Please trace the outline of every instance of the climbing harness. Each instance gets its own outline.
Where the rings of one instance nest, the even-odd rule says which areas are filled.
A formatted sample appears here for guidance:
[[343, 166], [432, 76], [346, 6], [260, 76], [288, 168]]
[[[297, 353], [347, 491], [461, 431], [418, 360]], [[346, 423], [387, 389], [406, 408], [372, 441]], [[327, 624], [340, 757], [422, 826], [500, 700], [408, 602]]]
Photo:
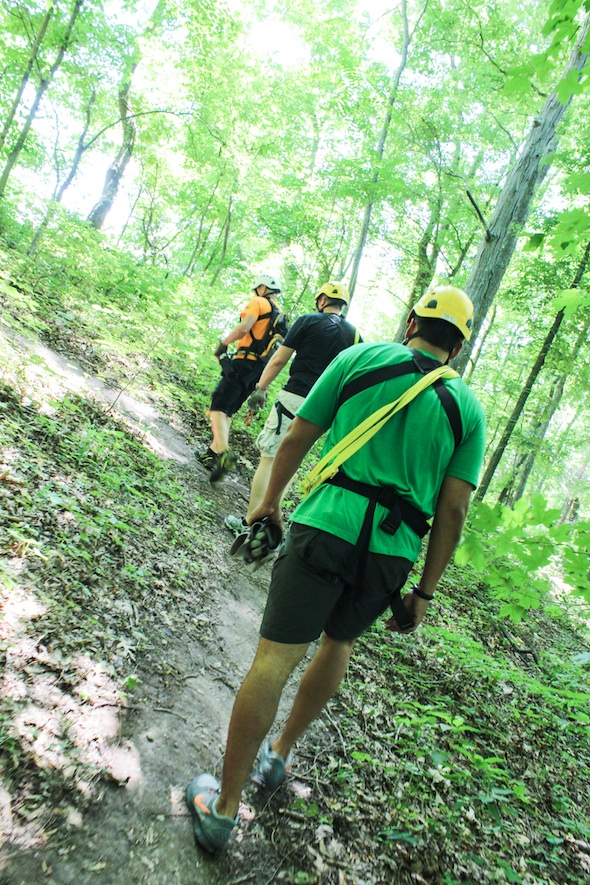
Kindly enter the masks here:
[[432, 384], [439, 397], [451, 424], [456, 446], [460, 442], [462, 434], [461, 420], [458, 408], [442, 382], [443, 378], [459, 377], [456, 371], [447, 366], [439, 365], [432, 369], [433, 360], [429, 359], [424, 362], [423, 355], [413, 351], [412, 360], [366, 373], [344, 386], [336, 409], [353, 396], [369, 387], [395, 377], [410, 373], [423, 372], [423, 377], [395, 400], [377, 410], [356, 427], [327, 452], [302, 482], [304, 493], [309, 494], [324, 482], [336, 475], [341, 465], [364, 446], [388, 421], [395, 414], [411, 402], [415, 397]]
[[[384, 506], [388, 511], [379, 528], [393, 536], [403, 522], [422, 539], [431, 528], [425, 515], [410, 502], [400, 496], [395, 488], [368, 484], [353, 479], [340, 470], [341, 465], [374, 436], [390, 418], [432, 384], [448, 417], [456, 447], [462, 439], [462, 425], [459, 409], [444, 385], [443, 379], [459, 377], [456, 371], [412, 349], [412, 359], [366, 373], [345, 385], [341, 393], [337, 408], [353, 396], [379, 383], [411, 373], [422, 372], [422, 377], [395, 400], [377, 410], [355, 428], [326, 453], [302, 483], [305, 495], [310, 494], [324, 482], [358, 493], [369, 500], [357, 544], [356, 581], [362, 580], [366, 566], [375, 511], [378, 504]], [[390, 603], [393, 615], [400, 632], [408, 632], [415, 627], [398, 590], [392, 597]]]

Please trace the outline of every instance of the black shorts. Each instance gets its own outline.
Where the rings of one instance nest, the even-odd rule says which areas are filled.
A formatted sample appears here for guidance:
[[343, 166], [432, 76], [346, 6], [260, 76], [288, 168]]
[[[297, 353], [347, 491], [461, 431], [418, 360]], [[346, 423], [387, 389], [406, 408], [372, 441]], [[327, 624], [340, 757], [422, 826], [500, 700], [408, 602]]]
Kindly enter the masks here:
[[289, 644], [300, 644], [316, 640], [323, 631], [334, 640], [352, 640], [361, 635], [390, 605], [392, 596], [403, 587], [413, 563], [405, 558], [369, 553], [363, 577], [357, 582], [356, 571], [359, 555], [357, 547], [329, 533], [297, 523], [293, 523], [274, 565], [269, 593], [260, 631], [262, 637], [272, 641]]
[[210, 411], [219, 411], [231, 416], [236, 413], [255, 388], [264, 368], [264, 364], [260, 360], [234, 359], [230, 363], [233, 370], [231, 378], [223, 376], [212, 394]]

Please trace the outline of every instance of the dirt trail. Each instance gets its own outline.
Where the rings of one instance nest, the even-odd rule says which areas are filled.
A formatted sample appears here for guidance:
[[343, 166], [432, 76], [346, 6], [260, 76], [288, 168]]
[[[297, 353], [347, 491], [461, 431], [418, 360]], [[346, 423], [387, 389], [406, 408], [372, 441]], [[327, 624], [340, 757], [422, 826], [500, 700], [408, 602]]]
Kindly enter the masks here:
[[[228, 557], [225, 573], [211, 576], [209, 617], [212, 624], [207, 643], [195, 641], [174, 627], [166, 631], [166, 658], [171, 677], [145, 673], [139, 696], [134, 695], [110, 742], [113, 783], [102, 788], [100, 799], [82, 816], [74, 810], [67, 819], [57, 817], [48, 825], [19, 836], [0, 861], [0, 885], [108, 883], [112, 885], [166, 885], [170, 883], [260, 883], [274, 881], [282, 862], [256, 823], [257, 812], [264, 812], [268, 799], [251, 789], [245, 794], [252, 807], [243, 807], [241, 830], [249, 829], [248, 837], [242, 845], [240, 831], [231, 852], [213, 861], [194, 846], [190, 821], [183, 802], [183, 786], [200, 770], [220, 771], [222, 749], [235, 692], [251, 660], [257, 641], [257, 631], [269, 576], [267, 567], [252, 575], [241, 575], [238, 583], [228, 579], [232, 565]], [[222, 525], [223, 514], [244, 508], [248, 489], [243, 480], [232, 476], [212, 488], [204, 471], [193, 461], [191, 444], [181, 432], [170, 425], [145, 398], [111, 390], [74, 360], [64, 357], [41, 344], [10, 334], [15, 357], [29, 362], [27, 371], [40, 373], [48, 400], [70, 391], [104, 400], [127, 422], [141, 430], [145, 446], [198, 475], [206, 494], [215, 500], [217, 516], [213, 530], [221, 552], [232, 540]], [[95, 731], [107, 724], [96, 720]]]

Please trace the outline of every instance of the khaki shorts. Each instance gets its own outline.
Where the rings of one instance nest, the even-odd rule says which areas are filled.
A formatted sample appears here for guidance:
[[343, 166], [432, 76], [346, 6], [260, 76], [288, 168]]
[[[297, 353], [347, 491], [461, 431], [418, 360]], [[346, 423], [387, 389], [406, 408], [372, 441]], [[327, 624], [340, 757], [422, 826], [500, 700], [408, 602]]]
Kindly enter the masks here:
[[284, 414], [279, 414], [275, 403], [281, 403], [287, 411], [294, 415], [305, 400], [303, 396], [282, 390], [277, 397], [271, 409], [264, 426], [257, 438], [257, 445], [263, 458], [274, 458], [281, 442], [285, 435], [287, 430], [293, 419]]

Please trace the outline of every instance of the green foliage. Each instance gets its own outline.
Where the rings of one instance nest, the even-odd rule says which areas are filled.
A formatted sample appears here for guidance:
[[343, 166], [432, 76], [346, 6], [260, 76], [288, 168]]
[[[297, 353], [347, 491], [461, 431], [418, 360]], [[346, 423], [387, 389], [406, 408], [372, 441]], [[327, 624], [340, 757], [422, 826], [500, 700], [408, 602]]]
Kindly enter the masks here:
[[573, 592], [590, 602], [590, 590], [587, 583], [589, 523], [566, 524], [559, 521], [560, 511], [548, 507], [543, 496], [539, 495], [529, 501], [522, 499], [512, 508], [497, 504], [493, 507], [481, 502], [472, 509], [465, 535], [455, 554], [456, 565], [470, 568], [484, 582], [492, 598], [502, 601], [500, 615], [518, 623], [526, 612], [550, 601], [554, 590], [555, 574]]
[[[194, 570], [187, 553], [195, 547], [194, 528], [185, 521], [185, 496], [164, 463], [144, 449], [139, 442], [84, 400], [73, 397], [52, 403], [53, 415], [21, 411], [13, 405], [2, 425], [2, 445], [14, 447], [17, 456], [14, 467], [24, 485], [22, 495], [14, 501], [13, 515], [5, 527], [7, 547], [37, 558], [49, 576], [60, 575], [58, 582], [46, 579], [60, 591], [54, 600], [48, 593], [49, 619], [66, 631], [69, 622], [73, 641], [86, 620], [84, 648], [106, 648], [120, 641], [102, 622], [107, 608], [116, 604], [115, 598], [106, 599], [96, 588], [108, 587], [113, 574], [117, 574], [117, 591], [137, 602], [143, 601], [146, 593], [153, 594], [159, 551], [178, 556], [177, 569], [167, 582], [166, 593], [173, 595], [186, 587]], [[141, 648], [146, 636], [134, 627], [128, 639], [134, 649]], [[137, 677], [126, 674], [125, 688], [131, 691], [137, 686]], [[156, 513], [166, 514], [164, 519], [154, 518]], [[153, 547], [151, 564], [147, 550]]]
[[[336, 750], [330, 764], [331, 777], [338, 782], [337, 798], [330, 803], [333, 828], [344, 819], [352, 822], [361, 817], [401, 868], [417, 871], [426, 881], [463, 882], [521, 881], [538, 885], [549, 880], [583, 883], [586, 875], [574, 852], [555, 849], [583, 836], [588, 826], [588, 796], [580, 761], [590, 758], [586, 721], [590, 687], [587, 677], [569, 668], [553, 627], [547, 625], [541, 662], [529, 669], [511, 660], [497, 637], [496, 614], [484, 597], [457, 591], [450, 606], [443, 595], [434, 619], [410, 640], [388, 634], [380, 625], [361, 641], [340, 697], [340, 723], [348, 749]], [[551, 641], [557, 642], [554, 660], [550, 650]]]

